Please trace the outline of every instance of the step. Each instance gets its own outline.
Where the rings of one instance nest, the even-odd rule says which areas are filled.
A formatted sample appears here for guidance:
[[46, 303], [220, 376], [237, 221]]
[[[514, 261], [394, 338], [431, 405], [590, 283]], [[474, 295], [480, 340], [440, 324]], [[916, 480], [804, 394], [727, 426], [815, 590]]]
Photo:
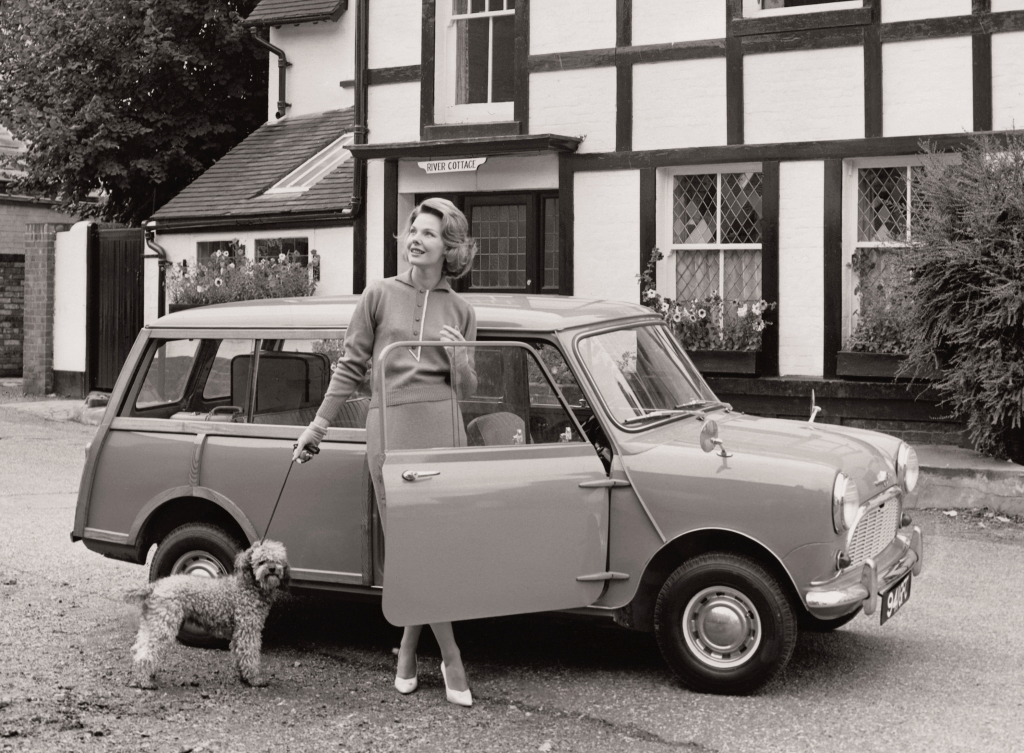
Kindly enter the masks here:
[[1010, 515], [1024, 515], [1024, 466], [1005, 460], [997, 460], [968, 449], [944, 445], [916, 445], [921, 470], [918, 487], [907, 497], [905, 508], [938, 508], [942, 509], [971, 508], [987, 508], [994, 512]]

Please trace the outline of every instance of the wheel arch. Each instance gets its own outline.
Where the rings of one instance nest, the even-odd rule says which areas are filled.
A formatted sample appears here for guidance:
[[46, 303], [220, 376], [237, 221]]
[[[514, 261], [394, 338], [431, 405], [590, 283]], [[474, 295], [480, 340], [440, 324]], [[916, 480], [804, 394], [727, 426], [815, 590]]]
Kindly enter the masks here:
[[746, 556], [767, 569], [794, 600], [794, 606], [801, 607], [803, 603], [795, 583], [779, 557], [763, 544], [747, 535], [728, 529], [702, 529], [688, 532], [668, 541], [648, 562], [641, 577], [637, 590], [629, 604], [616, 612], [616, 621], [629, 628], [650, 632], [654, 630], [654, 612], [658, 595], [664, 583], [675, 570], [686, 561], [696, 556], [710, 552], [718, 551]]
[[235, 503], [216, 491], [203, 487], [182, 486], [170, 489], [151, 499], [136, 516], [128, 536], [129, 544], [135, 546], [143, 562], [152, 544], [159, 542], [174, 529], [186, 523], [209, 523], [220, 527], [247, 545], [259, 538], [259, 534], [247, 517]]

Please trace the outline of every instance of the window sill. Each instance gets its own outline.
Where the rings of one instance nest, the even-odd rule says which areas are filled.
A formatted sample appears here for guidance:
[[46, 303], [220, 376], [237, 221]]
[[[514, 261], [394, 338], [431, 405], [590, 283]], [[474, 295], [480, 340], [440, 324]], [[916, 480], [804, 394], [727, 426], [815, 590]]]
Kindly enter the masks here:
[[458, 124], [442, 124], [428, 125], [424, 127], [423, 139], [427, 141], [444, 140], [479, 137], [492, 137], [517, 136], [521, 134], [521, 124], [517, 121], [508, 121], [506, 122], [472, 123]]
[[812, 30], [816, 29], [870, 25], [872, 21], [872, 8], [853, 8], [849, 9], [824, 11], [789, 15], [763, 16], [733, 20], [731, 29], [734, 36], [744, 36]]

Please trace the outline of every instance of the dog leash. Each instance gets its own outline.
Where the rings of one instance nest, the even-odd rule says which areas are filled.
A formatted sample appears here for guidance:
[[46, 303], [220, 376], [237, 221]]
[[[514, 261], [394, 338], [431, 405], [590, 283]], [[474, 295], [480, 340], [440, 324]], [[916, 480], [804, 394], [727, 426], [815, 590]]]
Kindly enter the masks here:
[[[297, 462], [289, 458], [288, 468], [271, 514], [264, 534], [261, 541], [266, 541], [267, 536], [274, 517], [282, 496], [293, 465]], [[319, 448], [308, 445], [302, 449], [312, 455], [320, 454]], [[297, 443], [292, 446], [293, 450], [298, 447]]]

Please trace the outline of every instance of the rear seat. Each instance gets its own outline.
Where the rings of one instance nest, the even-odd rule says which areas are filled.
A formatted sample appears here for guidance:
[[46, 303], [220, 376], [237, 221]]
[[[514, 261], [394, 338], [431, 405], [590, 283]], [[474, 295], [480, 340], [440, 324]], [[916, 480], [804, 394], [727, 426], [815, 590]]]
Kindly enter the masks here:
[[[319, 406], [311, 406], [294, 410], [273, 412], [257, 414], [253, 418], [253, 424], [287, 425], [292, 426], [307, 426], [315, 417]], [[370, 400], [365, 398], [355, 398], [345, 402], [339, 414], [332, 423], [332, 427], [349, 428], [364, 428]]]

